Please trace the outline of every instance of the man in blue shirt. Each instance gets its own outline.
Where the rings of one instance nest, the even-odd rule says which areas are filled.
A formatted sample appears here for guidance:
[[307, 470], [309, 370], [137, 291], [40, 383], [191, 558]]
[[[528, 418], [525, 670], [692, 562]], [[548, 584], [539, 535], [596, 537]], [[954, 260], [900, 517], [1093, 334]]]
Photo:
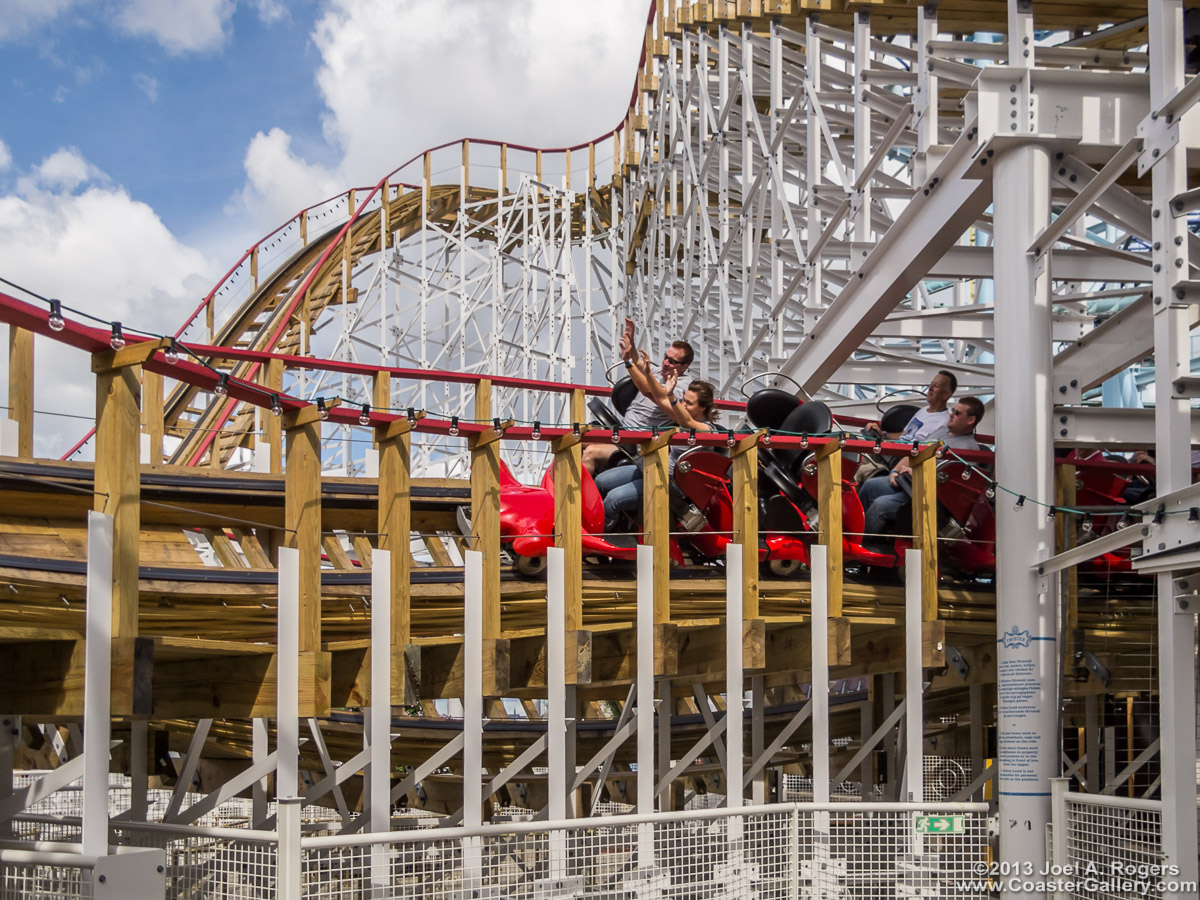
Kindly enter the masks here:
[[[865, 512], [864, 545], [886, 553], [887, 535], [896, 524], [911, 498], [900, 479], [911, 478], [910, 458], [906, 456], [900, 459], [887, 474], [871, 478], [858, 489]], [[973, 450], [979, 447], [973, 433], [984, 415], [984, 404], [976, 397], [966, 395], [947, 414], [947, 425], [925, 437], [910, 440], [941, 440], [952, 449]]]

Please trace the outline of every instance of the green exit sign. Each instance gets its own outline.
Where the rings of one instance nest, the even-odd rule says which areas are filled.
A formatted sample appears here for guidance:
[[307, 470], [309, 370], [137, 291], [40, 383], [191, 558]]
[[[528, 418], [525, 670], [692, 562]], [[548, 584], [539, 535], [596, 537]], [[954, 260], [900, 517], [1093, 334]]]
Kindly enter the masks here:
[[918, 834], [965, 834], [965, 821], [963, 816], [959, 815], [937, 816], [932, 815], [915, 817], [915, 829]]

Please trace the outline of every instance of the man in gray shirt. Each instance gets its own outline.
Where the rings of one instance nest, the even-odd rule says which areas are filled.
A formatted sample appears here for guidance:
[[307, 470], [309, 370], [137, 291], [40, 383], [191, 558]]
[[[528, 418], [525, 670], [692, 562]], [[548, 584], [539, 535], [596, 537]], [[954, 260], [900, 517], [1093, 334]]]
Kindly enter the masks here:
[[[870, 549], [877, 549], [887, 541], [886, 536], [912, 498], [900, 483], [900, 477], [911, 477], [910, 457], [902, 457], [886, 476], [880, 475], [866, 481], [858, 491], [865, 510], [864, 544], [871, 545]], [[984, 415], [984, 405], [977, 397], [967, 396], [959, 400], [950, 411], [946, 427], [929, 435], [927, 440], [939, 440], [952, 449], [973, 450], [980, 449], [973, 433]]]
[[[666, 429], [675, 424], [650, 397], [640, 393], [631, 403], [621, 420], [621, 429], [637, 430]], [[665, 353], [661, 366], [653, 375], [662, 384], [673, 374], [679, 381], [694, 359], [694, 350], [688, 342], [680, 340], [672, 343]], [[592, 443], [583, 445], [583, 464], [593, 475], [607, 467], [611, 456], [617, 451], [616, 445]], [[638, 352], [634, 340], [634, 322], [626, 317], [624, 335], [627, 340], [623, 342], [628, 349], [623, 353], [626, 369], [631, 368], [636, 360]]]

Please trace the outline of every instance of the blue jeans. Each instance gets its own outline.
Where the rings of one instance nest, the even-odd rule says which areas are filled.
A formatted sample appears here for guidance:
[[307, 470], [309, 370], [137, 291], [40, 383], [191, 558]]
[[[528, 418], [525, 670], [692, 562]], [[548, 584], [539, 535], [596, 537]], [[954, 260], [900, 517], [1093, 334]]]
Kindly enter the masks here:
[[886, 533], [898, 520], [903, 510], [911, 501], [909, 494], [900, 488], [891, 486], [888, 475], [881, 475], [870, 479], [861, 485], [858, 492], [865, 510], [864, 543], [880, 544], [887, 542], [887, 538], [878, 536]]
[[621, 513], [630, 513], [636, 511], [641, 504], [643, 489], [643, 472], [640, 466], [633, 465], [626, 465], [606, 470], [595, 477], [595, 484], [603, 499], [605, 515], [605, 531], [614, 531]]

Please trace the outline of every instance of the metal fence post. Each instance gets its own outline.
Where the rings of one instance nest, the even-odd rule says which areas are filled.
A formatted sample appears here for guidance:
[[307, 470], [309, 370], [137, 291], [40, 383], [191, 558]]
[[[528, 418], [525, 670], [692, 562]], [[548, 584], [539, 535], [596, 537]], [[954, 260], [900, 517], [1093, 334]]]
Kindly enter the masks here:
[[[1068, 844], [1070, 827], [1068, 819], [1067, 798], [1070, 782], [1069, 778], [1052, 778], [1051, 783], [1051, 820], [1049, 824], [1051, 839], [1051, 862], [1058, 872], [1063, 872], [1068, 860]], [[1060, 887], [1054, 891], [1054, 900], [1068, 900], [1068, 894]], [[1055, 882], [1061, 885], [1062, 879], [1058, 878]]]

